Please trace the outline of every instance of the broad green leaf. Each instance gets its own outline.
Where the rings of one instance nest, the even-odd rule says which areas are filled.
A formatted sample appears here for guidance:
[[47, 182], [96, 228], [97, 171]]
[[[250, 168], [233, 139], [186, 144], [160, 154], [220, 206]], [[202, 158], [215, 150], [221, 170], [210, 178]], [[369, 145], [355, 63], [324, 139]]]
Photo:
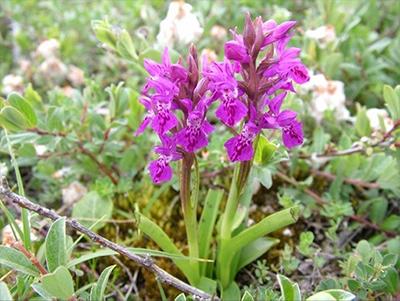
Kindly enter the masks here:
[[66, 239], [65, 218], [60, 218], [53, 223], [50, 228], [45, 240], [46, 248], [46, 255], [47, 265], [50, 272], [52, 272], [60, 266], [65, 265], [67, 261], [67, 255], [66, 250], [67, 252]]
[[283, 275], [278, 274], [277, 277], [280, 288], [282, 295], [282, 299], [284, 300], [297, 301], [301, 301], [301, 293], [298, 284], [291, 281], [290, 279]]
[[[227, 267], [231, 267], [234, 259], [241, 250], [254, 241], [270, 233], [287, 226], [296, 222], [300, 213], [299, 207], [290, 207], [292, 208], [285, 209], [270, 215], [266, 217], [258, 223], [244, 230], [232, 238], [223, 242], [224, 243], [223, 252], [219, 251], [219, 263], [220, 269], [226, 269]], [[231, 279], [234, 273], [229, 273]], [[228, 277], [224, 277], [226, 282]], [[223, 285], [227, 285], [227, 283], [223, 283]], [[232, 268], [230, 271], [234, 271]]]
[[328, 293], [323, 291], [315, 294], [306, 299], [306, 301], [336, 301], [336, 300], [333, 296]]
[[[78, 220], [82, 224], [88, 228], [101, 218], [107, 219], [111, 218], [113, 206], [112, 200], [107, 198], [103, 198], [95, 191], [91, 191], [84, 196], [81, 200], [74, 205], [72, 212], [72, 217]], [[102, 227], [106, 223], [101, 222], [95, 225], [93, 230], [97, 230]]]
[[383, 198], [375, 198], [377, 199], [373, 200], [370, 208], [370, 218], [374, 223], [378, 224], [382, 224], [382, 222], [385, 218], [388, 206], [388, 200], [387, 200]]
[[17, 110], [16, 108], [9, 106], [5, 106], [0, 112], [0, 126], [1, 126], [11, 131], [18, 131], [29, 128], [29, 123], [22, 113]]
[[268, 167], [254, 166], [255, 176], [264, 187], [268, 189], [271, 188], [272, 184], [272, 176], [271, 171]]
[[2, 265], [23, 273], [34, 276], [38, 276], [39, 272], [37, 269], [25, 255], [19, 251], [15, 249], [3, 246], [0, 246], [0, 265]]
[[178, 295], [174, 300], [175, 301], [186, 301], [187, 299], [184, 293], [182, 293]]
[[386, 254], [383, 258], [382, 265], [385, 266], [393, 266], [397, 263], [398, 257], [396, 254]]
[[290, 208], [279, 211], [264, 218], [260, 222], [241, 232], [237, 235], [232, 238], [229, 242], [230, 247], [228, 249], [230, 253], [240, 250], [249, 244], [257, 239], [277, 230], [287, 226], [296, 222], [299, 216], [300, 212], [300, 208], [295, 206]]
[[35, 127], [37, 123], [37, 117], [35, 112], [33, 108], [29, 102], [23, 97], [20, 95], [16, 93], [10, 93], [7, 99], [10, 105], [18, 110], [26, 119], [30, 127]]
[[67, 268], [71, 268], [71, 267], [75, 266], [92, 259], [100, 257], [107, 256], [117, 255], [118, 253], [112, 250], [108, 249], [104, 249], [93, 252], [87, 253], [75, 259], [68, 261], [66, 265]]
[[325, 132], [323, 128], [324, 127], [316, 127], [313, 132], [313, 136], [312, 143], [310, 151], [314, 153], [320, 153], [324, 151], [325, 147], [329, 141], [330, 139], [330, 135], [326, 133]]
[[384, 278], [383, 276], [383, 281], [384, 281], [388, 289], [388, 291], [392, 294], [394, 294], [399, 291], [398, 290], [400, 286], [400, 284], [398, 272], [394, 267], [390, 267], [386, 272]]
[[53, 299], [52, 295], [46, 291], [41, 283], [33, 283], [31, 286], [33, 290], [45, 300], [48, 301], [52, 301]]
[[399, 215], [391, 214], [385, 219], [381, 225], [382, 230], [388, 231], [392, 231], [400, 228], [400, 217]]
[[202, 276], [200, 279], [200, 280], [196, 285], [198, 288], [212, 295], [216, 293], [217, 285], [217, 281], [213, 279], [206, 277]]
[[13, 299], [9, 290], [5, 282], [1, 281], [0, 284], [0, 300], [13, 300]]
[[241, 299], [241, 301], [254, 301], [254, 299], [252, 295], [246, 290]]
[[221, 190], [214, 190], [210, 189], [207, 194], [202, 213], [199, 223], [199, 237], [201, 238], [199, 242], [199, 256], [202, 258], [208, 258], [210, 249], [210, 245], [213, 231], [218, 212], [219, 206], [223, 196], [224, 192]]
[[29, 84], [27, 88], [25, 89], [24, 93], [24, 97], [28, 102], [34, 106], [40, 104], [42, 101], [42, 99], [40, 95], [33, 89], [32, 84]]
[[268, 164], [271, 159], [277, 148], [277, 146], [271, 142], [265, 137], [261, 135], [260, 136], [258, 142], [254, 159], [257, 164], [263, 165]]
[[329, 290], [326, 290], [315, 294], [306, 299], [306, 301], [351, 301], [355, 299], [355, 295], [351, 293], [341, 289], [333, 289]]
[[[169, 253], [178, 255], [183, 256], [181, 252], [172, 241], [168, 235], [157, 225], [149, 219], [143, 215], [137, 212], [138, 227], [140, 231], [141, 231], [151, 238], [162, 250]], [[174, 259], [173, 261], [188, 279], [193, 279], [193, 272], [189, 264], [181, 259]]]
[[136, 52], [134, 44], [131, 37], [128, 32], [124, 29], [122, 29], [119, 33], [117, 38], [117, 42], [116, 46], [117, 50], [122, 57], [131, 60], [136, 61], [138, 60], [138, 56]]
[[106, 287], [108, 283], [108, 280], [110, 276], [112, 271], [115, 267], [115, 265], [112, 265], [103, 270], [96, 284], [91, 291], [90, 300], [95, 301], [99, 301], [104, 299], [104, 294]]
[[72, 277], [70, 273], [66, 267], [60, 266], [52, 273], [47, 274], [42, 277], [42, 286], [45, 291], [55, 298], [64, 299], [62, 300], [69, 299], [74, 293], [74, 285]]
[[357, 253], [359, 254], [363, 263], [367, 264], [372, 256], [373, 250], [371, 246], [368, 241], [364, 240], [362, 240], [357, 244], [356, 249]]
[[107, 20], [93, 20], [91, 24], [97, 39], [101, 42], [105, 44], [112, 49], [116, 50], [116, 46], [117, 40], [115, 34], [112, 29], [112, 27]]
[[261, 256], [267, 252], [270, 248], [279, 243], [279, 239], [270, 238], [266, 237], [262, 237], [250, 243], [249, 245], [245, 246], [241, 252], [240, 257], [238, 264], [237, 271], [241, 270], [244, 267], [254, 261]]
[[396, 93], [398, 89], [399, 92], [400, 90], [400, 86], [397, 86], [394, 90], [391, 86], [385, 85], [384, 84], [383, 92], [383, 96], [387, 107], [389, 111], [390, 115], [393, 120], [399, 120], [400, 118], [400, 93]]
[[368, 137], [371, 133], [371, 125], [366, 113], [366, 108], [362, 107], [357, 103], [357, 112], [355, 124], [355, 128], [358, 135], [361, 137], [367, 136]]
[[376, 51], [377, 52], [379, 53], [383, 51], [386, 47], [390, 45], [392, 41], [390, 38], [386, 37], [380, 39], [368, 46], [367, 51], [372, 52]]
[[231, 282], [229, 286], [226, 288], [222, 288], [222, 292], [221, 297], [222, 300], [240, 300], [240, 290], [236, 282]]
[[150, 59], [154, 61], [160, 61], [162, 56], [160, 52], [161, 51], [155, 50], [157, 49], [148, 48], [141, 52], [139, 56], [139, 61], [142, 65], [145, 59]]

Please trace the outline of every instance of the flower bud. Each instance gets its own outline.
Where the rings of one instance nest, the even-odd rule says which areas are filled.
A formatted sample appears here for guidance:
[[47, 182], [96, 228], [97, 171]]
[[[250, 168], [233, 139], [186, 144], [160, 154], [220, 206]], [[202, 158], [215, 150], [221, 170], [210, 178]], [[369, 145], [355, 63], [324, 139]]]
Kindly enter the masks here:
[[254, 25], [252, 21], [249, 13], [246, 13], [246, 19], [243, 33], [243, 37], [244, 43], [247, 48], [247, 49], [251, 49], [255, 40], [255, 36], [256, 37]]
[[225, 43], [225, 55], [228, 59], [240, 62], [241, 63], [249, 63], [250, 61], [250, 57], [246, 48], [242, 45], [236, 41], [232, 40]]
[[253, 58], [258, 56], [260, 50], [262, 46], [264, 38], [263, 29], [263, 23], [261, 17], [257, 17], [254, 23], [255, 25], [255, 40], [251, 53], [251, 55]]

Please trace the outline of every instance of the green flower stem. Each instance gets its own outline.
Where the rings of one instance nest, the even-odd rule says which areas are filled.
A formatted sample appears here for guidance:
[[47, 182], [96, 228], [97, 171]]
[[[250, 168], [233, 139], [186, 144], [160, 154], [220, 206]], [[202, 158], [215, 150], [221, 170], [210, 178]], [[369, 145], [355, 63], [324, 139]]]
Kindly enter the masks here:
[[[232, 227], [239, 203], [240, 195], [243, 189], [247, 182], [248, 177], [250, 173], [251, 168], [253, 164], [254, 155], [252, 161], [247, 161], [241, 162], [235, 166], [234, 173], [224, 213], [223, 212], [221, 231], [221, 238], [226, 239], [231, 237]], [[253, 145], [254, 149], [257, 149], [259, 138], [259, 134], [255, 140]]]
[[[188, 242], [189, 250], [189, 256], [193, 258], [199, 258], [198, 230], [197, 215], [197, 192], [194, 193], [194, 199], [192, 202], [190, 193], [191, 183], [191, 167], [195, 159], [192, 156], [186, 155], [185, 156], [182, 161], [181, 168], [181, 173], [180, 194], [184, 220], [186, 229], [186, 233]], [[193, 271], [194, 276], [192, 280], [193, 280], [193, 284], [198, 282], [200, 278], [200, 271], [199, 262], [195, 260], [190, 260], [190, 265]], [[198, 168], [196, 163], [194, 168]], [[195, 188], [196, 191], [199, 188]]]
[[240, 176], [240, 172], [242, 163], [236, 165], [234, 171], [233, 177], [225, 209], [222, 218], [221, 233], [221, 237], [223, 240], [231, 238], [231, 230], [235, 214], [237, 209], [239, 198], [239, 189], [238, 184]]

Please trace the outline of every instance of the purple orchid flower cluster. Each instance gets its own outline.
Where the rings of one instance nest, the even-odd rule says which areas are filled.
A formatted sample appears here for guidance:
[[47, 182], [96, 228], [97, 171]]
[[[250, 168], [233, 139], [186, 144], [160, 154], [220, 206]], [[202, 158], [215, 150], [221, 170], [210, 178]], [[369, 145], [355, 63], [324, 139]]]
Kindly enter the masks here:
[[233, 39], [225, 44], [225, 58], [223, 62], [209, 62], [203, 60], [201, 73], [197, 53], [193, 45], [187, 58], [187, 68], [185, 68], [181, 59], [175, 64], [171, 63], [167, 48], [163, 54], [161, 64], [145, 59], [144, 66], [150, 75], [142, 91], [141, 102], [148, 111], [136, 134], [141, 134], [149, 124], [158, 135], [162, 143], [153, 150], [160, 156], [148, 166], [153, 183], [160, 183], [170, 180], [172, 176], [171, 162], [190, 156], [208, 145], [209, 136], [214, 127], [207, 121], [207, 112], [213, 103], [217, 102], [216, 118], [236, 133], [235, 127], [240, 127], [241, 131], [224, 143], [230, 162], [252, 160], [254, 153], [253, 142], [263, 129], [280, 130], [285, 147], [292, 148], [303, 143], [302, 125], [296, 118], [296, 112], [289, 110], [280, 110], [288, 91], [295, 93], [293, 83], [302, 84], [310, 80], [307, 70], [299, 58], [300, 48], [288, 47], [295, 21], [288, 21], [279, 25], [273, 20], [263, 22], [259, 16], [253, 22], [248, 14], [242, 36], [232, 30]]

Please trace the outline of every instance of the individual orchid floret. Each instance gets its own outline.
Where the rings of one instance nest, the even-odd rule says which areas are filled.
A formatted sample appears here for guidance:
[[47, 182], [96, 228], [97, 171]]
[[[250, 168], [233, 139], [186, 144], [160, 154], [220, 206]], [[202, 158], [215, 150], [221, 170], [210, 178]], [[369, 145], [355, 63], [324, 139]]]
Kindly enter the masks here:
[[307, 70], [298, 57], [301, 50], [298, 48], [292, 47], [285, 49], [288, 40], [278, 41], [277, 46], [277, 56], [263, 73], [263, 76], [271, 80], [275, 80], [277, 82], [266, 92], [270, 95], [279, 89], [285, 90], [294, 91], [291, 81], [292, 80], [298, 84], [302, 84], [309, 81], [309, 75]]
[[282, 129], [282, 138], [284, 145], [288, 148], [292, 148], [299, 145], [303, 144], [303, 134], [302, 127], [301, 123], [296, 120], [297, 113], [293, 111], [289, 110], [285, 110], [281, 111], [281, 106], [284, 99], [287, 93], [286, 92], [280, 94], [275, 97], [268, 103], [269, 111], [263, 114], [262, 127], [268, 129]]
[[280, 94], [275, 97], [268, 103], [269, 111], [263, 115], [263, 122], [262, 127], [268, 129], [275, 129], [283, 127], [292, 122], [297, 116], [296, 112], [289, 110], [280, 111], [281, 106], [285, 97], [286, 97], [287, 93], [286, 92]]
[[170, 137], [164, 136], [161, 139], [163, 144], [160, 146], [155, 146], [154, 151], [159, 154], [159, 158], [151, 162], [148, 167], [152, 180], [155, 184], [159, 184], [171, 180], [172, 176], [172, 167], [168, 164], [172, 161], [176, 161], [182, 158], [182, 154], [176, 150], [176, 140]]
[[144, 66], [147, 72], [153, 77], [157, 76], [168, 79], [175, 83], [185, 81], [187, 80], [188, 76], [186, 69], [182, 65], [178, 64], [171, 64], [170, 56], [169, 55], [168, 48], [165, 48], [162, 57], [162, 64], [158, 63], [150, 59], [144, 59]]
[[273, 43], [280, 40], [289, 38], [290, 36], [290, 30], [296, 25], [296, 21], [287, 21], [283, 23], [279, 25], [278, 26], [274, 20], [268, 20], [262, 25], [264, 35], [265, 35], [262, 45], [262, 47], [264, 47]]
[[209, 88], [212, 93], [212, 100], [220, 99], [221, 102], [216, 111], [217, 118], [230, 127], [234, 126], [246, 116], [247, 112], [247, 108], [241, 99], [241, 92], [238, 88], [238, 84], [234, 74], [234, 66], [227, 60], [219, 63], [215, 62], [209, 65], [206, 65], [203, 71], [203, 75], [209, 80]]
[[160, 135], [163, 135], [167, 132], [173, 128], [178, 124], [178, 120], [172, 111], [171, 108], [172, 105], [170, 101], [165, 102], [161, 100], [153, 100], [147, 97], [142, 97], [140, 101], [144, 105], [148, 112], [136, 132], [136, 135], [140, 135], [150, 124], [153, 130]]
[[234, 162], [239, 161], [248, 161], [252, 159], [254, 154], [253, 145], [254, 140], [261, 130], [261, 128], [254, 123], [250, 121], [250, 122], [246, 123], [243, 128], [240, 134], [236, 136], [229, 139], [224, 145], [227, 151], [228, 156], [230, 161]]
[[234, 40], [229, 41], [225, 43], [225, 48], [224, 46], [225, 54], [226, 58], [235, 61], [242, 63], [249, 63], [251, 58], [250, 54], [249, 54], [248, 50], [244, 44], [243, 37], [233, 32], [234, 38]]
[[300, 145], [302, 144], [304, 140], [304, 136], [302, 128], [302, 123], [296, 120], [294, 120], [282, 128], [282, 139], [285, 146], [290, 149]]
[[192, 153], [208, 145], [208, 135], [213, 131], [213, 127], [206, 119], [206, 107], [204, 101], [200, 101], [194, 110], [189, 113], [187, 120], [187, 125], [177, 133], [176, 138], [182, 146], [185, 151]]

